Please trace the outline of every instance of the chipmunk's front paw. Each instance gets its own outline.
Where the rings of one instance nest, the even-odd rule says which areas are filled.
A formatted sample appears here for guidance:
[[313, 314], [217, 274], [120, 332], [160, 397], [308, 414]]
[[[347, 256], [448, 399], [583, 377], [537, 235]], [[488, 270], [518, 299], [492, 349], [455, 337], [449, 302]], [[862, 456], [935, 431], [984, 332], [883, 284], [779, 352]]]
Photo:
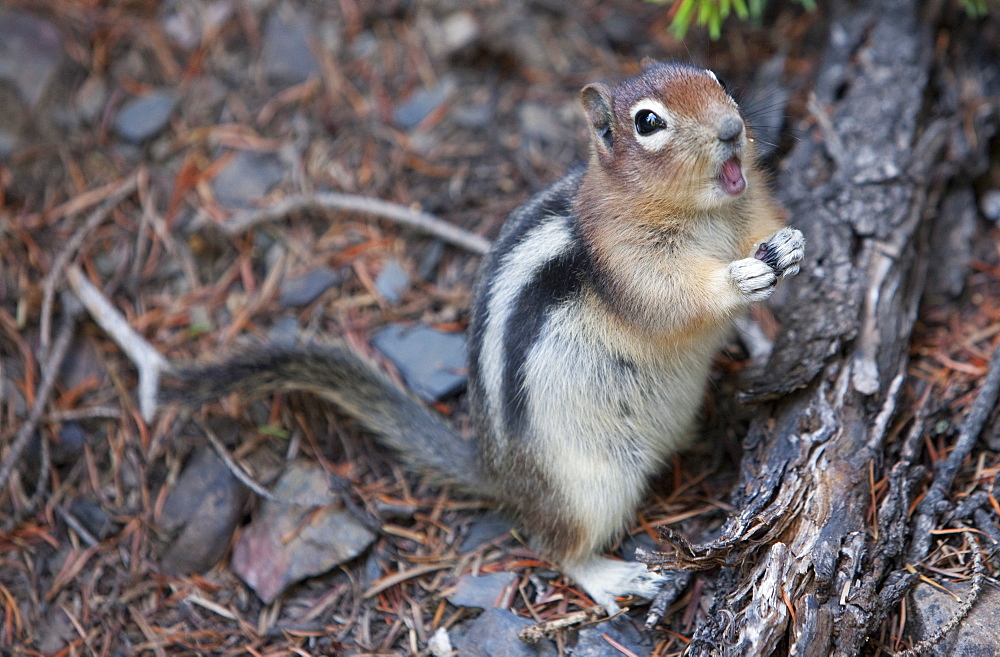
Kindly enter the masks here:
[[782, 278], [793, 275], [799, 272], [799, 265], [804, 255], [805, 238], [799, 230], [792, 228], [783, 228], [770, 237], [767, 241], [760, 245], [754, 257], [770, 266], [776, 275]]
[[728, 271], [729, 275], [735, 285], [748, 302], [754, 302], [761, 301], [769, 297], [773, 291], [777, 280], [777, 275], [774, 269], [764, 261], [754, 258], [748, 258], [730, 263]]

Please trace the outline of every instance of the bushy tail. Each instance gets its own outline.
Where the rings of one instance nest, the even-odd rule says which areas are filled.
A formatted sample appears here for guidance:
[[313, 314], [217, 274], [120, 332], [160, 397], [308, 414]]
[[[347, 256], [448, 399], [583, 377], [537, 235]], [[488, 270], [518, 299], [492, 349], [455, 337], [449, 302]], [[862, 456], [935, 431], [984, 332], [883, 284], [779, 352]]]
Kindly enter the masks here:
[[161, 393], [161, 399], [192, 406], [212, 401], [233, 392], [259, 394], [281, 390], [300, 390], [312, 392], [335, 403], [379, 438], [380, 442], [397, 451], [408, 466], [418, 472], [428, 472], [444, 482], [458, 484], [465, 492], [481, 496], [490, 496], [479, 474], [475, 445], [464, 439], [420, 401], [403, 390], [373, 365], [345, 346], [309, 344], [296, 346], [255, 345], [218, 362], [179, 366], [169, 376]]

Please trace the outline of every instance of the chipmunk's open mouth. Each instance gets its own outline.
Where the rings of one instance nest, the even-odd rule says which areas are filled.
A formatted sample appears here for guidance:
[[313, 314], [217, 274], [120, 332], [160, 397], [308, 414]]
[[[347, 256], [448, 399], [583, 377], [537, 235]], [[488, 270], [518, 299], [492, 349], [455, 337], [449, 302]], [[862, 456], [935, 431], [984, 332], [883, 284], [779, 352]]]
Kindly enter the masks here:
[[722, 165], [718, 180], [721, 187], [729, 196], [737, 196], [743, 193], [746, 188], [746, 181], [743, 175], [741, 164], [738, 157], [734, 156], [726, 160]]

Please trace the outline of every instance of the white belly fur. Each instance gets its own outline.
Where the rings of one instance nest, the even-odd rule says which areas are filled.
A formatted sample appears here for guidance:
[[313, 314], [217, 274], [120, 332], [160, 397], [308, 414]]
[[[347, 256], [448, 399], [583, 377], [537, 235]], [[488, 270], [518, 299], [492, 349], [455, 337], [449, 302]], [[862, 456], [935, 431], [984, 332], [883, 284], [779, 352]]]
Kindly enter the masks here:
[[[585, 529], [588, 544], [579, 546], [580, 553], [592, 553], [603, 548], [629, 523], [645, 492], [649, 478], [663, 467], [665, 460], [691, 440], [694, 421], [700, 407], [711, 359], [724, 335], [723, 329], [699, 338], [699, 348], [678, 350], [673, 353], [654, 353], [648, 344], [630, 344], [608, 327], [596, 330], [592, 320], [584, 331], [576, 304], [567, 304], [555, 310], [525, 363], [525, 386], [530, 390], [528, 416], [538, 459], [555, 466], [549, 469], [570, 510]], [[641, 362], [641, 367], [623, 367], [622, 358]]]

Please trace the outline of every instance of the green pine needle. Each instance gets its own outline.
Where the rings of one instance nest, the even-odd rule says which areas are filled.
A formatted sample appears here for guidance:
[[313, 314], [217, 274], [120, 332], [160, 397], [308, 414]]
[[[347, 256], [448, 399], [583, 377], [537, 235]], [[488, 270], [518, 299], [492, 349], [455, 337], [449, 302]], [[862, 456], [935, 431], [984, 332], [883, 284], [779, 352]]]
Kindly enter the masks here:
[[[646, 0], [659, 4], [670, 4], [672, 17], [670, 28], [679, 41], [685, 37], [693, 23], [706, 28], [712, 41], [720, 37], [723, 22], [734, 12], [741, 20], [750, 20], [759, 23], [763, 15], [767, 0]], [[982, 18], [989, 14], [991, 6], [995, 9], [1000, 9], [1000, 0], [961, 0], [968, 16], [975, 19]], [[815, 11], [817, 5], [816, 0], [792, 0], [808, 11]]]

